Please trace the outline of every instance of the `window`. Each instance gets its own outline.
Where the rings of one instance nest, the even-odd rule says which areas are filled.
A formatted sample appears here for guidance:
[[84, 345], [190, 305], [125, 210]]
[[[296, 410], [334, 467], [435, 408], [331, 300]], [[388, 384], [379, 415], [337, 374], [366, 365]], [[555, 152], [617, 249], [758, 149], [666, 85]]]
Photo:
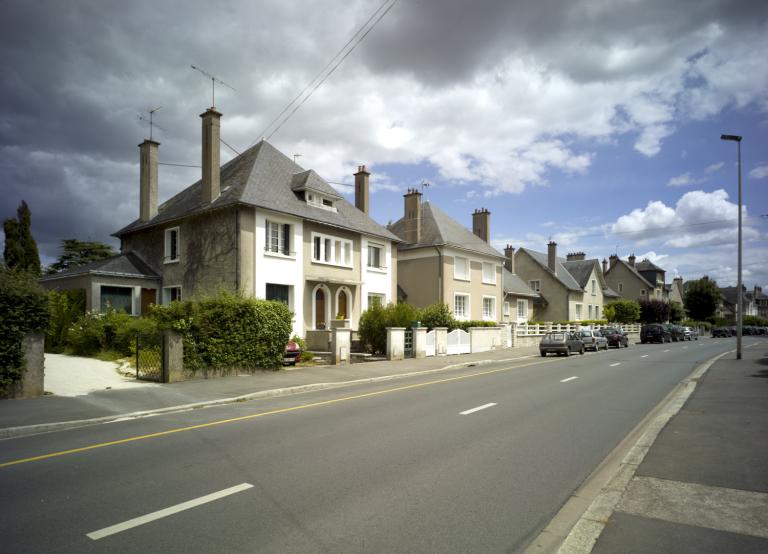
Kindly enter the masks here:
[[517, 300], [517, 319], [521, 321], [527, 321], [528, 317], [528, 300]]
[[101, 286], [101, 304], [100, 311], [105, 312], [112, 310], [119, 312], [124, 312], [129, 314], [133, 313], [132, 309], [133, 289], [128, 287], [105, 286]]
[[508, 302], [504, 302], [504, 308], [503, 306], [504, 311], [503, 315], [506, 317], [510, 316], [510, 303]]
[[265, 249], [267, 252], [283, 254], [287, 256], [291, 254], [291, 225], [279, 223], [267, 220], [266, 223], [266, 232]]
[[493, 263], [482, 262], [482, 282], [488, 284], [496, 284], [496, 267]]
[[620, 282], [618, 284], [618, 292], [621, 293], [623, 292], [623, 284], [624, 283]]
[[454, 259], [454, 279], [465, 280], [470, 280], [469, 265], [469, 260], [466, 258], [455, 256]]
[[463, 294], [455, 294], [454, 299], [454, 316], [458, 319], [467, 319], [469, 314], [469, 295]]
[[181, 286], [174, 286], [172, 287], [163, 287], [163, 304], [169, 304], [174, 301], [181, 301], [182, 297], [181, 292]]
[[370, 243], [368, 245], [368, 261], [367, 263], [368, 267], [383, 269], [383, 247], [379, 245], [375, 245]]
[[588, 305], [588, 318], [589, 320], [593, 319], [593, 305]]
[[538, 280], [533, 280], [529, 281], [530, 288], [536, 292], [540, 292], [541, 290], [540, 281]]
[[313, 206], [325, 209], [331, 211], [337, 211], [335, 206], [333, 200], [314, 193], [306, 193], [306, 199], [307, 203]]
[[352, 241], [335, 237], [313, 233], [312, 236], [313, 245], [312, 256], [312, 261], [318, 263], [324, 263], [342, 266], [352, 267]]
[[582, 318], [582, 304], [575, 304], [575, 320], [580, 321]]
[[385, 301], [385, 296], [382, 294], [372, 293], [368, 293], [368, 309], [374, 306], [378, 306], [380, 307], [384, 305]]
[[647, 295], [646, 294], [646, 290], [645, 289], [641, 289], [640, 291], [640, 295], [643, 296]]
[[165, 230], [165, 244], [164, 263], [170, 263], [179, 261], [179, 226]]
[[290, 307], [290, 287], [286, 285], [266, 283], [266, 294], [265, 296], [266, 300], [272, 300], [281, 302]]
[[496, 314], [495, 305], [496, 297], [483, 296], [483, 311], [482, 315], [483, 319], [490, 320], [496, 320]]
[[595, 306], [595, 319], [600, 319], [600, 306]]
[[591, 280], [591, 294], [594, 295], [596, 294], [596, 280], [592, 279], [594, 280]]

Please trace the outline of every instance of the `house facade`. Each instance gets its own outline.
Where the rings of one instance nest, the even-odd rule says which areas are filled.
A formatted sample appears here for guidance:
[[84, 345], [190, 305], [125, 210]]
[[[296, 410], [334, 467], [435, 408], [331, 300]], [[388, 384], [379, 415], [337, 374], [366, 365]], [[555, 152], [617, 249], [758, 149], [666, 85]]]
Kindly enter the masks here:
[[557, 244], [550, 240], [546, 254], [521, 247], [514, 255], [514, 266], [516, 274], [535, 292], [539, 294], [536, 310], [536, 319], [543, 321], [579, 321], [603, 319], [604, 304], [616, 296], [607, 285], [597, 259], [586, 259], [584, 252], [570, 253], [565, 260], [557, 256]]
[[507, 245], [504, 252], [505, 256], [503, 275], [504, 300], [502, 314], [502, 322], [509, 323], [524, 324], [530, 321], [536, 320], [535, 306], [540, 299], [540, 295], [531, 289], [515, 272], [514, 260], [515, 250], [511, 245]]
[[333, 322], [356, 329], [360, 315], [370, 304], [396, 301], [398, 238], [369, 217], [369, 172], [361, 165], [355, 175], [355, 206], [348, 202], [314, 171], [304, 169], [264, 140], [219, 167], [219, 130], [221, 115], [212, 108], [202, 114], [202, 178], [158, 207], [157, 202], [157, 153], [159, 144], [148, 140], [140, 145], [140, 217], [114, 234], [121, 240], [121, 254], [140, 260], [143, 269], [156, 280], [155, 303], [163, 303], [213, 294], [222, 289], [254, 297], [285, 302], [294, 313], [293, 332], [304, 337], [307, 331], [330, 329]]
[[416, 190], [409, 190], [404, 196], [404, 217], [389, 226], [389, 230], [401, 239], [397, 256], [397, 275], [400, 299], [420, 308], [439, 303], [447, 304], [452, 310], [454, 317], [459, 320], [482, 320], [498, 322], [502, 321], [503, 300], [503, 256], [489, 245], [490, 211], [477, 209], [473, 215], [473, 233], [467, 229], [429, 202], [422, 203], [422, 194]]
[[[660, 300], [664, 298], [664, 271], [658, 267], [658, 271], [646, 266], [641, 273], [640, 264], [636, 264], [636, 257], [631, 254], [626, 262], [615, 255], [610, 255], [607, 268], [604, 263], [604, 276], [606, 284], [623, 299], [639, 301], [656, 298]], [[644, 259], [643, 264], [648, 261]]]

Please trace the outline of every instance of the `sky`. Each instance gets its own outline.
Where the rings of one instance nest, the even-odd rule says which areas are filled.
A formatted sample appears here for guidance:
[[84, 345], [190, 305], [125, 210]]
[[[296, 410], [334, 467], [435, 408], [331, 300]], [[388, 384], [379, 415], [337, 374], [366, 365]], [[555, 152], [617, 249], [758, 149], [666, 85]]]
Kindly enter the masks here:
[[[737, 143], [719, 140], [722, 133], [742, 135], [744, 284], [768, 286], [768, 2], [700, 0], [585, 0], [561, 1], [460, 0], [174, 1], [4, 1], [0, 41], [4, 69], [0, 87], [0, 218], [12, 217], [22, 199], [29, 204], [43, 263], [55, 262], [62, 239], [98, 240], [120, 246], [111, 234], [138, 217], [139, 143], [149, 135], [148, 110], [161, 106], [154, 116], [153, 138], [160, 142], [160, 163], [159, 177], [161, 203], [200, 178], [200, 155], [200, 114], [212, 104], [210, 80], [189, 66], [196, 65], [228, 84], [216, 86], [215, 104], [222, 116], [222, 164], [264, 137], [306, 169], [314, 169], [353, 202], [352, 175], [362, 163], [371, 171], [371, 216], [382, 224], [401, 218], [405, 190], [421, 187], [425, 198], [471, 229], [471, 211], [481, 207], [491, 211], [491, 241], [501, 251], [507, 244], [544, 251], [549, 240], [557, 241], [559, 255], [582, 250], [590, 258], [645, 256], [667, 270], [667, 282], [678, 275], [687, 280], [709, 275], [722, 286], [736, 285], [738, 193]], [[347, 56], [284, 123], [271, 123], [341, 50]], [[362, 27], [365, 36], [352, 51], [342, 49]]]

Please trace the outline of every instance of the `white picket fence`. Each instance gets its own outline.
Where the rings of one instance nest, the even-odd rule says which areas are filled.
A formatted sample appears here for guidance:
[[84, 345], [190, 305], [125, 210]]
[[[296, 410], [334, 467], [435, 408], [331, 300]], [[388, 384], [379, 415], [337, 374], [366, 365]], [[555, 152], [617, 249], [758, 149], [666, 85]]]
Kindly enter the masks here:
[[467, 332], [460, 329], [455, 329], [447, 334], [447, 354], [450, 355], [468, 353], [471, 351], [470, 338], [470, 334]]
[[604, 328], [618, 328], [627, 333], [640, 333], [641, 324], [600, 324], [592, 325], [570, 324], [554, 324], [550, 323], [534, 324], [529, 324], [518, 324], [516, 328], [516, 336], [523, 336], [542, 335], [551, 332], [575, 332], [584, 328], [589, 328], [597, 330]]

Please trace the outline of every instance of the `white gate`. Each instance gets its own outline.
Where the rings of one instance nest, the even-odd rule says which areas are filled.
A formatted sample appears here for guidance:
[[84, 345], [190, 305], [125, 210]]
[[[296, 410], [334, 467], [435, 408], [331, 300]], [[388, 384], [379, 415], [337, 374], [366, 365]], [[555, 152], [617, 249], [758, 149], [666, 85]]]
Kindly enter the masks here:
[[427, 357], [431, 356], [435, 356], [436, 352], [436, 331], [433, 330], [426, 333], [425, 354]]
[[456, 329], [447, 334], [447, 355], [470, 353], [470, 334], [460, 329]]

